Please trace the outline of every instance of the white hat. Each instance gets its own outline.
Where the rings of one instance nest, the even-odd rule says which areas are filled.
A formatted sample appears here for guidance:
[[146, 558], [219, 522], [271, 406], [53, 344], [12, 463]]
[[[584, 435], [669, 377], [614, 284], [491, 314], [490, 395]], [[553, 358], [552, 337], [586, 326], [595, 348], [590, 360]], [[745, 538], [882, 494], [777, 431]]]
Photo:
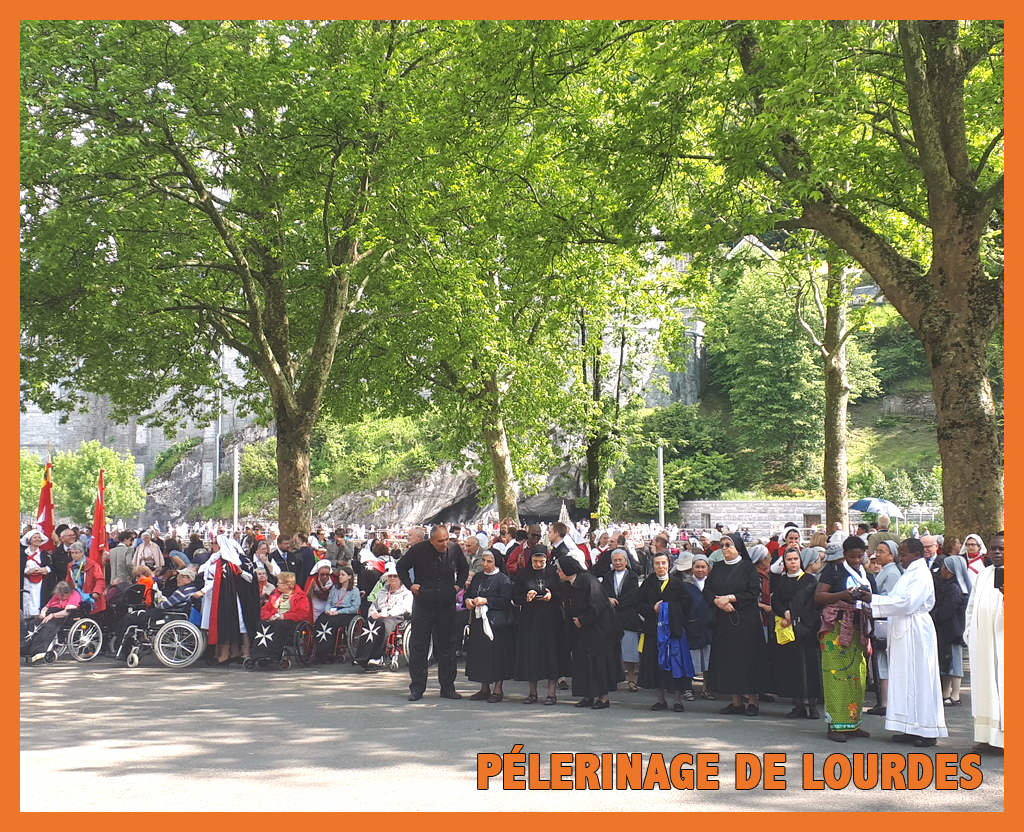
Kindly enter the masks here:
[[325, 567], [331, 570], [332, 566], [330, 561], [326, 559], [322, 559], [317, 561], [314, 565], [313, 570], [314, 573]]
[[398, 576], [396, 564], [393, 562], [387, 564], [385, 570], [384, 575], [387, 576], [393, 575]]

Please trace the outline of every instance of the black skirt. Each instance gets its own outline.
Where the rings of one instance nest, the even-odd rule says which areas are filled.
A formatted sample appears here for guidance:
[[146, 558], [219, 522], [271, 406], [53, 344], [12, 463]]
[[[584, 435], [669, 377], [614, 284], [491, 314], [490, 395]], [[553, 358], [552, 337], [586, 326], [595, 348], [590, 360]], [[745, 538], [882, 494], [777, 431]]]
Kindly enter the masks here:
[[589, 655], [581, 639], [577, 637], [572, 650], [572, 695], [576, 697], [595, 698], [600, 697], [616, 689], [617, 683], [626, 680], [621, 657], [621, 639], [617, 639], [610, 643], [607, 650], [595, 656]]
[[483, 629], [482, 621], [474, 616], [470, 622], [469, 642], [465, 673], [469, 680], [486, 684], [503, 681], [511, 678], [515, 675], [516, 651], [515, 629], [513, 625], [492, 626], [493, 640], [489, 639]]
[[568, 671], [563, 657], [566, 652], [563, 631], [564, 626], [560, 607], [548, 602], [532, 602], [521, 607], [515, 642], [515, 657], [513, 678], [518, 681], [536, 682], [545, 679], [556, 679]]
[[767, 692], [771, 690], [771, 677], [768, 652], [761, 620], [760, 609], [754, 604], [730, 613], [717, 610], [717, 622], [712, 643], [708, 670], [706, 675], [708, 687], [718, 693], [738, 695]]
[[645, 689], [660, 689], [676, 691], [692, 690], [692, 681], [690, 677], [673, 677], [669, 672], [662, 669], [659, 664], [657, 634], [644, 634], [643, 650], [641, 651], [639, 673], [637, 679], [639, 686]]
[[823, 698], [822, 683], [821, 652], [819, 647], [807, 647], [794, 640], [783, 645], [777, 643], [774, 632], [770, 631], [770, 653], [771, 657], [772, 693], [784, 698], [797, 699], [814, 699], [819, 701]]

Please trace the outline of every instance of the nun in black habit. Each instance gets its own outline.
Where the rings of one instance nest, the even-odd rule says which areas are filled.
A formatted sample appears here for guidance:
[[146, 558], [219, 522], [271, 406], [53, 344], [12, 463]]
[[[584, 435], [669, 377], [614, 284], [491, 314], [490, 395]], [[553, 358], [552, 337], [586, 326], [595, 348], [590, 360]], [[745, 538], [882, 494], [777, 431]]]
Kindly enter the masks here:
[[576, 707], [609, 708], [608, 692], [615, 689], [618, 682], [625, 680], [621, 656], [621, 641], [623, 630], [616, 614], [597, 577], [583, 570], [575, 559], [566, 554], [557, 560], [558, 574], [566, 588], [567, 612], [574, 629], [572, 649], [572, 695], [583, 697]]
[[[761, 593], [761, 579], [747, 552], [741, 536], [735, 533], [723, 535], [721, 543], [724, 560], [715, 564], [705, 583], [703, 594], [710, 611], [709, 623], [714, 620], [714, 635], [707, 674], [710, 689], [731, 695], [733, 703], [720, 710], [724, 714], [743, 714], [755, 717], [758, 713], [758, 692], [768, 690], [770, 685], [769, 657], [758, 603]], [[745, 708], [743, 703], [745, 696], [748, 700]]]
[[561, 604], [562, 585], [554, 565], [547, 562], [547, 548], [542, 544], [536, 544], [530, 552], [530, 560], [517, 570], [511, 598], [519, 610], [515, 649], [514, 680], [529, 682], [530, 692], [524, 703], [533, 704], [538, 701], [538, 681], [548, 679], [548, 690], [544, 705], [555, 705], [557, 701], [556, 684], [559, 676], [570, 671], [569, 661], [562, 658], [569, 653], [564, 646], [564, 623]]

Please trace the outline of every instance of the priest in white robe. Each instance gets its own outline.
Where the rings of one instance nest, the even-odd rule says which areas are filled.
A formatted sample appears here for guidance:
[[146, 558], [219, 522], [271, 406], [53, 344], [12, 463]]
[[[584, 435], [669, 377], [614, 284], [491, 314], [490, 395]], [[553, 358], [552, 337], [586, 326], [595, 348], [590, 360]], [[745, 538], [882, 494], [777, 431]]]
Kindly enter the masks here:
[[968, 646], [971, 664], [971, 702], [974, 719], [974, 737], [977, 744], [973, 750], [980, 753], [1002, 753], [1004, 746], [1004, 597], [1002, 588], [995, 585], [1003, 567], [1004, 536], [1001, 531], [989, 542], [988, 555], [992, 564], [980, 571], [971, 593], [966, 614], [965, 640]]
[[899, 557], [905, 571], [887, 595], [873, 595], [871, 599], [872, 616], [889, 618], [888, 646], [889, 682], [885, 729], [899, 732], [893, 741], [928, 747], [936, 745], [936, 738], [948, 736], [944, 718], [939, 669], [936, 633], [929, 613], [935, 602], [934, 582], [928, 567], [923, 545], [919, 539], [912, 538], [899, 543]]

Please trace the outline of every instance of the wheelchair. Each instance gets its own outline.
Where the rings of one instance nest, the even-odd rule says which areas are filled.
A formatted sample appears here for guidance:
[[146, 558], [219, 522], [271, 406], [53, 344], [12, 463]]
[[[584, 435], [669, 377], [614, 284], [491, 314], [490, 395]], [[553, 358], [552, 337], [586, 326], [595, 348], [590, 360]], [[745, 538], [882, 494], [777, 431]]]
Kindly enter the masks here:
[[350, 661], [355, 664], [358, 644], [364, 633], [366, 622], [357, 612], [344, 628], [335, 633], [333, 645], [328, 645], [328, 649], [317, 649], [319, 645], [330, 639], [329, 632], [325, 629], [321, 621], [322, 615], [314, 624], [314, 652], [313, 659], [318, 662], [329, 663]]
[[[47, 664], [54, 664], [60, 656], [68, 653], [77, 661], [85, 663], [92, 660], [101, 653], [105, 636], [99, 623], [83, 614], [78, 616], [70, 615], [55, 633], [45, 651], [43, 662]], [[24, 655], [25, 662], [30, 664], [30, 655]], [[29, 639], [35, 634], [34, 630], [26, 634]]]
[[203, 632], [188, 620], [187, 611], [168, 610], [162, 611], [144, 626], [133, 624], [127, 628], [121, 648], [127, 644], [131, 645], [126, 659], [129, 669], [138, 667], [143, 656], [152, 653], [165, 667], [182, 668], [190, 666], [206, 651], [206, 641]]
[[[407, 667], [410, 650], [413, 627], [411, 621], [403, 620], [398, 625], [391, 633], [385, 643], [380, 665], [394, 672], [398, 670], [403, 659]], [[428, 654], [427, 659], [429, 665], [433, 659], [433, 645], [432, 639], [428, 646]]]
[[[261, 621], [255, 634], [251, 635], [250, 654], [257, 653], [243, 660], [243, 667], [249, 671], [257, 667], [264, 668], [273, 663], [278, 665], [283, 670], [289, 669], [294, 661], [300, 667], [309, 667], [315, 655], [314, 630], [313, 625], [307, 621], [294, 622], [288, 621]], [[278, 657], [274, 657], [273, 648], [269, 646], [276, 634], [271, 632], [267, 625], [295, 625], [290, 634], [285, 633], [283, 646]]]

